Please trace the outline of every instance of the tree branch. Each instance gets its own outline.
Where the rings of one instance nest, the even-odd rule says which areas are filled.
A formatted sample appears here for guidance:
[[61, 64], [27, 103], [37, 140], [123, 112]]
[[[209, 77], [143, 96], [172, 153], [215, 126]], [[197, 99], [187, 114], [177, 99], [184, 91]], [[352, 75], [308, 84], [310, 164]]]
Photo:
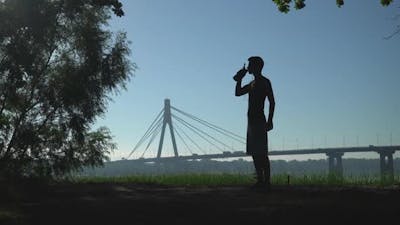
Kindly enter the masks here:
[[[47, 114], [46, 118], [44, 119], [42, 123], [37, 130], [37, 134], [39, 134], [40, 130], [44, 128], [47, 122], [52, 115], [56, 112], [59, 107], [58, 106], [54, 108], [51, 112]], [[23, 150], [22, 154], [20, 154], [21, 157], [25, 157], [23, 156], [25, 155], [29, 148], [30, 147], [28, 147]], [[32, 145], [29, 146], [32, 148]], [[44, 142], [46, 142], [45, 140]]]
[[[13, 144], [14, 146], [15, 139], [22, 121], [23, 121], [27, 113], [36, 106], [41, 103], [38, 101], [36, 101], [28, 107], [23, 111], [14, 125], [14, 130], [11, 137], [10, 141], [8, 143], [7, 148], [4, 154], [4, 158], [8, 158], [10, 154], [14, 153], [12, 150]], [[50, 63], [51, 58], [53, 55], [56, 48], [55, 46], [50, 52], [50, 53], [43, 68], [37, 75], [32, 82], [32, 85], [28, 102], [32, 102], [34, 98], [34, 94], [36, 89], [36, 86], [40, 77], [45, 71], [48, 67]], [[5, 100], [1, 108], [0, 112], [1, 114], [5, 107]], [[42, 128], [49, 118], [47, 117], [44, 122], [41, 126], [39, 130], [42, 129]], [[58, 107], [54, 108], [49, 114], [50, 115], [54, 113]], [[26, 150], [23, 151], [26, 152]]]
[[[0, 111], [0, 115], [1, 115], [5, 107], [5, 104], [7, 97], [5, 89], [3, 89], [1, 94], [0, 96], [3, 95], [4, 95], [4, 100], [1, 105]], [[7, 56], [4, 56], [1, 61], [0, 64], [0, 68], [1, 68], [3, 63]]]
[[10, 140], [8, 143], [4, 156], [7, 157], [11, 154], [11, 149], [15, 141], [15, 138], [21, 124], [21, 123], [25, 117], [26, 113], [30, 111], [33, 108], [41, 102], [37, 101], [25, 110], [24, 111], [18, 118], [14, 125], [14, 130]]
[[396, 30], [389, 35], [383, 38], [386, 40], [388, 40], [400, 33], [400, 25], [398, 25]]
[[51, 112], [47, 114], [46, 118], [42, 121], [42, 123], [39, 127], [37, 131], [38, 132], [42, 129], [43, 129], [50, 117], [57, 111], [59, 107], [57, 105], [56, 108], [55, 106]]
[[57, 48], [55, 45], [50, 51], [49, 54], [48, 59], [47, 59], [45, 64], [42, 70], [42, 71], [39, 72], [39, 74], [43, 74], [47, 69], [50, 64], [50, 61], [54, 53]]
[[3, 63], [7, 56], [4, 56], [0, 62], [0, 69], [3, 65]]
[[4, 101], [2, 103], [0, 110], [0, 116], [2, 114], [4, 109], [5, 109], [7, 99], [7, 95], [5, 93], [4, 96]]

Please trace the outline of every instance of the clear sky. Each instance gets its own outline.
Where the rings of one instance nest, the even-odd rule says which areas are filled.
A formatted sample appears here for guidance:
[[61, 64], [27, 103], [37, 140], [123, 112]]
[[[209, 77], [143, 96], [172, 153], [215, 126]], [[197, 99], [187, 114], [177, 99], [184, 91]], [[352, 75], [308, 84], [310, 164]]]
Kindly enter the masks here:
[[[384, 40], [400, 23], [400, 19], [394, 22], [393, 18], [400, 13], [398, 0], [388, 7], [382, 7], [379, 0], [347, 0], [342, 8], [337, 8], [335, 0], [308, 0], [304, 9], [286, 14], [280, 13], [271, 0], [122, 0], [125, 17], [112, 19], [110, 29], [126, 31], [131, 42], [132, 60], [138, 67], [126, 90], [113, 97], [114, 101], [109, 104], [108, 111], [95, 125], [109, 127], [118, 146], [111, 159], [117, 159], [127, 156], [144, 133], [163, 106], [164, 99], [169, 98], [174, 106], [245, 137], [246, 125], [247, 97], [235, 97], [233, 75], [240, 69], [250, 56], [257, 55], [265, 60], [263, 74], [271, 80], [276, 100], [274, 128], [269, 134], [270, 149], [275, 150], [305, 148], [378, 145], [400, 145], [400, 35]], [[158, 142], [158, 137], [149, 153], [155, 154]], [[171, 145], [168, 133], [166, 139], [166, 154]], [[246, 75], [246, 82], [251, 81], [251, 75]], [[184, 146], [178, 142], [179, 151]], [[205, 149], [212, 148], [204, 144]]]

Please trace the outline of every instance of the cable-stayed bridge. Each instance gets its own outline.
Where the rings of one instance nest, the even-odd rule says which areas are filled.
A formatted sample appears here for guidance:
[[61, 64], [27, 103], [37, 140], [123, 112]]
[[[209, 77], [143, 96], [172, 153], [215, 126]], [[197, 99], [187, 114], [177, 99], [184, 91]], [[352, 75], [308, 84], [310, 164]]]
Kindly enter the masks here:
[[[164, 103], [164, 107], [158, 114], [145, 133], [135, 146], [128, 156], [127, 158], [131, 158], [133, 154], [139, 152], [137, 151], [142, 150], [139, 159], [144, 159], [145, 154], [150, 150], [153, 142], [159, 135], [159, 141], [157, 155], [153, 157], [159, 159], [170, 158], [172, 157], [161, 157], [164, 144], [164, 138], [168, 127], [171, 138], [173, 153], [172, 158], [179, 158], [184, 156], [179, 154], [178, 149], [177, 140], [182, 144], [185, 150], [193, 157], [199, 156], [221, 154], [230, 152], [243, 150], [245, 146], [245, 138], [232, 132], [183, 111], [171, 105], [169, 99], [165, 99]], [[209, 145], [212, 149], [207, 153], [203, 146]], [[225, 142], [228, 140], [237, 147], [235, 147]]]
[[[127, 159], [132, 158], [133, 155], [140, 156], [132, 160], [144, 162], [172, 162], [176, 160], [187, 160], [210, 159], [227, 158], [244, 157], [249, 156], [244, 152], [246, 142], [245, 138], [221, 127], [213, 124], [175, 107], [171, 106], [169, 98], [164, 100], [164, 107], [159, 113], [141, 138], [129, 154]], [[380, 158], [380, 166], [382, 175], [388, 174], [393, 178], [393, 153], [400, 150], [400, 146], [371, 146], [365, 147], [320, 148], [314, 149], [286, 150], [278, 151], [269, 151], [269, 156], [288, 155], [324, 154], [328, 157], [329, 171], [341, 175], [343, 172], [342, 159], [343, 153], [358, 152], [375, 152], [379, 154]], [[173, 156], [162, 156], [165, 136], [167, 129], [167, 125], [170, 134], [173, 152]], [[159, 135], [159, 140], [156, 155], [145, 157], [149, 150], [152, 150], [152, 144]], [[179, 154], [177, 143], [183, 144], [184, 148], [190, 154]], [[206, 152], [204, 148], [205, 145], [210, 145], [210, 151]], [[225, 142], [230, 140], [232, 146]]]

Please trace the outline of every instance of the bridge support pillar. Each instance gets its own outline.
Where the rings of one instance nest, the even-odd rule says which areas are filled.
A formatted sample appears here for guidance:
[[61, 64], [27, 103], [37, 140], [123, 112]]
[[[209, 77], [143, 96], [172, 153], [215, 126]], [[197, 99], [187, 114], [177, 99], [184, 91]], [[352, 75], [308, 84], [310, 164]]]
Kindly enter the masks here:
[[343, 177], [343, 170], [342, 159], [343, 153], [339, 152], [334, 152], [330, 153], [327, 153], [329, 166], [329, 174], [332, 175], [336, 176], [340, 178]]
[[167, 125], [169, 125], [170, 133], [172, 141], [174, 153], [175, 158], [176, 157], [180, 156], [178, 154], [177, 148], [174, 131], [172, 122], [171, 113], [171, 108], [170, 101], [169, 99], [165, 99], [164, 102], [164, 108], [163, 123], [162, 128], [159, 145], [157, 156], [158, 159], [160, 159], [163, 145], [165, 130]]
[[378, 151], [378, 152], [380, 156], [380, 167], [381, 177], [381, 181], [386, 182], [393, 182], [394, 180], [394, 174], [393, 157], [394, 151]]

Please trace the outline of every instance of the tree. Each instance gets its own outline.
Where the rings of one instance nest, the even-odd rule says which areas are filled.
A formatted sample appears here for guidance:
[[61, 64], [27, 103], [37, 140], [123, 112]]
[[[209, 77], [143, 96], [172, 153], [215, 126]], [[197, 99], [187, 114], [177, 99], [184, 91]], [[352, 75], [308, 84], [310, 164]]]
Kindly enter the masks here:
[[[279, 11], [283, 13], [288, 13], [290, 10], [291, 4], [294, 3], [294, 8], [297, 10], [304, 8], [306, 6], [305, 1], [306, 0], [272, 0], [277, 6]], [[396, 29], [389, 35], [383, 38], [385, 39], [390, 39], [394, 36], [400, 33], [400, 25], [397, 25]], [[389, 6], [393, 1], [394, 0], [380, 0], [382, 6]], [[339, 8], [343, 6], [344, 4], [344, 0], [336, 0], [336, 3]], [[393, 19], [397, 20], [400, 18], [398, 15]]]
[[36, 176], [55, 176], [79, 169], [84, 166], [93, 166], [102, 165], [103, 161], [108, 159], [107, 154], [115, 148], [110, 132], [104, 127], [92, 132], [90, 127], [98, 116], [104, 114], [107, 103], [113, 94], [124, 88], [136, 66], [127, 59], [130, 53], [126, 34], [122, 32], [110, 32], [107, 22], [113, 14], [120, 17], [124, 14], [121, 3], [117, 0], [0, 0], [0, 171], [3, 175]]
[[[297, 10], [304, 8], [306, 6], [305, 4], [305, 0], [272, 0], [278, 7], [278, 9], [280, 12], [287, 13], [290, 11], [290, 6], [292, 3], [293, 1], [294, 5], [294, 8]], [[380, 1], [383, 6], [387, 6], [391, 4], [394, 1], [392, 0], [380, 0]], [[338, 7], [342, 7], [344, 4], [344, 0], [336, 0], [336, 3]]]

